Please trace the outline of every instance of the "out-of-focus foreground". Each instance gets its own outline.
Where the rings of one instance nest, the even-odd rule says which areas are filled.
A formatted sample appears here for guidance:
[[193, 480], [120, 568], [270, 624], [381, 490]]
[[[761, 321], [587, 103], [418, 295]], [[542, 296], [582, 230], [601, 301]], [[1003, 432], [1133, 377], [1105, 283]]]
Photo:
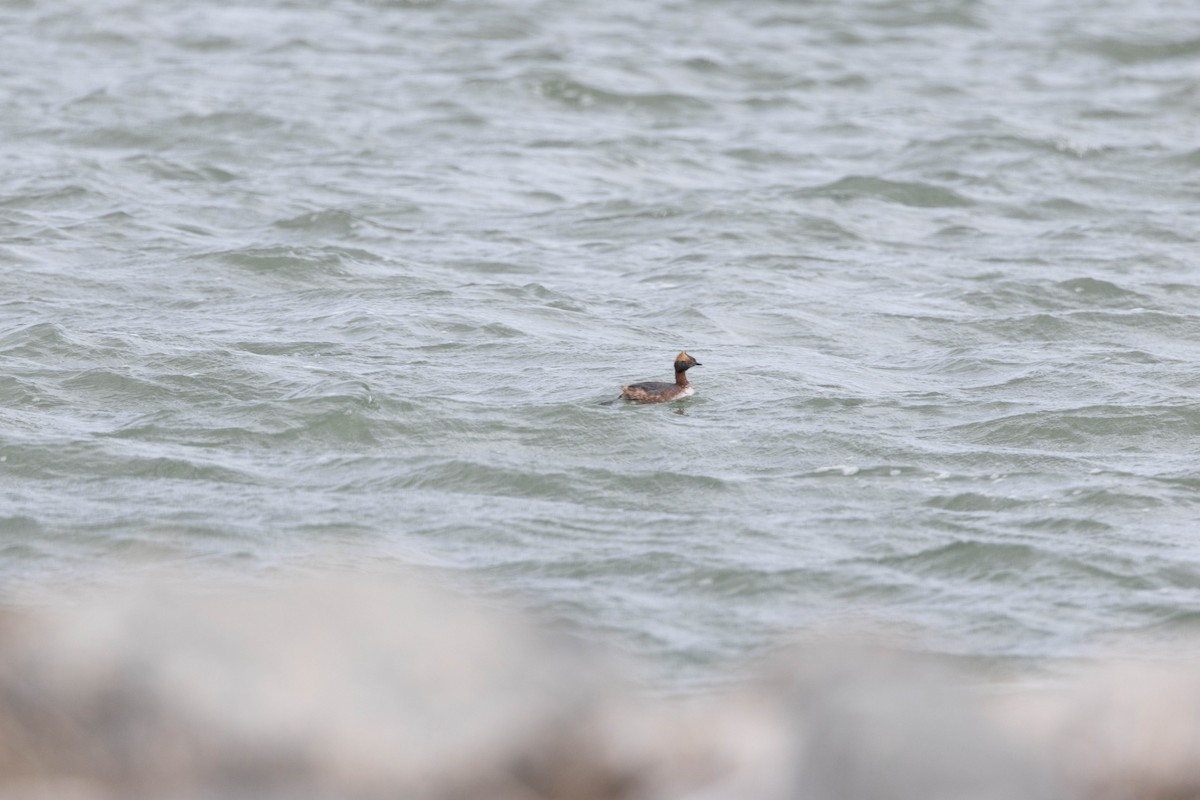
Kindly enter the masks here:
[[467, 800], [600, 799], [689, 800], [1014, 798], [1179, 798], [1200, 796], [1200, 677], [1181, 668], [1141, 665], [1092, 669], [1092, 675], [1033, 689], [996, 687], [929, 660], [871, 646], [800, 645], [779, 656], [760, 679], [704, 697], [650, 698], [593, 653], [546, 633], [514, 613], [481, 606], [416, 582], [333, 580], [269, 589], [180, 592], [160, 585], [68, 607], [9, 613], [0, 626], [0, 798], [417, 798]]

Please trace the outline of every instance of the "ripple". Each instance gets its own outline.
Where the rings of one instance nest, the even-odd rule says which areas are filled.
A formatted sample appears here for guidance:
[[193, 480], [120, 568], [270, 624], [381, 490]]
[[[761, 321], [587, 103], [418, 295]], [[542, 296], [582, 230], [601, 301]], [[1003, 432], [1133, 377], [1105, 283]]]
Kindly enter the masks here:
[[360, 222], [353, 214], [337, 209], [327, 209], [308, 213], [287, 219], [279, 220], [274, 223], [276, 227], [287, 230], [293, 230], [316, 234], [348, 236], [353, 234]]
[[1112, 282], [1089, 277], [1082, 277], [1059, 282], [1054, 284], [1055, 288], [1078, 295], [1082, 295], [1088, 302], [1100, 302], [1120, 304], [1124, 305], [1131, 303], [1142, 306], [1148, 302], [1147, 296], [1143, 294], [1123, 288]]
[[709, 103], [689, 95], [666, 92], [619, 92], [602, 89], [561, 74], [552, 74], [535, 79], [533, 86], [535, 94], [575, 110], [616, 110], [667, 116], [692, 115], [710, 110]]
[[130, 457], [110, 459], [107, 473], [112, 476], [195, 481], [204, 481], [222, 483], [253, 483], [252, 478], [237, 470], [189, 459], [156, 456], [152, 457]]
[[285, 246], [271, 246], [219, 251], [191, 258], [205, 260], [216, 259], [229, 265], [245, 269], [248, 273], [283, 278], [290, 280], [337, 279], [353, 276], [360, 264], [374, 262], [378, 257], [369, 251], [357, 248]]
[[0, 335], [0, 352], [11, 358], [26, 358], [33, 359], [49, 357], [59, 358], [63, 353], [79, 348], [79, 344], [72, 340], [60, 326], [50, 322], [43, 322], [28, 325]]
[[1015, 498], [984, 494], [979, 492], [965, 492], [956, 494], [935, 497], [925, 501], [925, 505], [949, 511], [964, 512], [1003, 512], [1023, 508], [1029, 505], [1028, 501]]
[[1103, 56], [1120, 63], [1128, 64], [1194, 58], [1200, 55], [1200, 37], [1176, 39], [1160, 39], [1117, 37], [1100, 37], [1086, 40], [1076, 45], [1083, 51]]
[[[26, 536], [40, 534], [43, 530], [37, 520], [28, 516], [18, 515], [16, 516], [0, 516], [0, 533], [13, 536]], [[12, 544], [12, 548], [27, 547], [29, 545], [18, 544]]]
[[1196, 426], [1198, 409], [1142, 408], [1102, 405], [1014, 414], [997, 419], [955, 426], [954, 430], [969, 440], [991, 445], [1024, 446], [1058, 446], [1084, 451], [1091, 449], [1104, 450], [1123, 443], [1136, 447], [1149, 447], [1170, 442], [1176, 447], [1200, 436], [1200, 430]]
[[1040, 573], [1048, 572], [1048, 562], [1064, 563], [1041, 548], [1020, 544], [1008, 544], [970, 540], [960, 540], [907, 555], [876, 559], [875, 563], [921, 574], [1008, 583], [1023, 583]]
[[843, 202], [865, 199], [876, 199], [911, 207], [924, 208], [955, 208], [973, 205], [972, 201], [952, 190], [926, 183], [914, 182], [899, 182], [868, 176], [848, 176], [833, 182], [806, 189], [798, 193], [800, 197], [821, 197]]

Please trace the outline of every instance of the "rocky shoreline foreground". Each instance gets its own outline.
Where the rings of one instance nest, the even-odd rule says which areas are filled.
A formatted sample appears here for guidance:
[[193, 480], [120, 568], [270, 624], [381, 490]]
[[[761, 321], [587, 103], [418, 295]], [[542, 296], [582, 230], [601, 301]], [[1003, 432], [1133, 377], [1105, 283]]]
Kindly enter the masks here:
[[504, 800], [773, 800], [787, 798], [885, 800], [1200, 797], [1200, 672], [1181, 662], [1094, 663], [1073, 676], [1001, 685], [935, 660], [876, 645], [813, 644], [788, 647], [754, 680], [699, 696], [671, 697], [641, 689], [610, 659], [513, 613], [407, 579], [340, 578], [279, 587], [181, 589], [177, 580], [49, 607], [11, 611], [0, 619], [0, 800], [108, 800], [114, 798]]

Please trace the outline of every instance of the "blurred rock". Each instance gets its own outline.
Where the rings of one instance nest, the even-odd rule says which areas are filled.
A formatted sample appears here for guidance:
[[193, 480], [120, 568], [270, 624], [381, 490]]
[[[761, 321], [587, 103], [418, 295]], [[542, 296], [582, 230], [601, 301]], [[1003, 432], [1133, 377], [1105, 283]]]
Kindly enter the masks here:
[[1200, 798], [1200, 678], [1191, 670], [1133, 666], [1042, 691], [989, 691], [943, 665], [885, 648], [816, 645], [784, 654], [762, 680], [694, 699], [647, 698], [590, 653], [550, 636], [520, 617], [408, 581], [348, 581], [340, 579], [283, 588], [192, 591], [161, 585], [80, 606], [10, 613], [0, 618], [0, 800], [109, 800], [135, 798], [195, 800], [375, 800], [986, 800]]

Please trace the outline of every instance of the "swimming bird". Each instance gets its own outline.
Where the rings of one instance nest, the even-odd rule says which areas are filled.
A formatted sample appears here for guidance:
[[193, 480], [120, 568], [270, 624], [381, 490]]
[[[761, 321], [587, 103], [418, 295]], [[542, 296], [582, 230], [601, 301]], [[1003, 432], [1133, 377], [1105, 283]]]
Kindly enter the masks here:
[[702, 365], [685, 351], [679, 353], [674, 362], [675, 383], [652, 381], [641, 382], [622, 386], [620, 399], [641, 403], [659, 403], [693, 395], [694, 390], [689, 383], [686, 373], [692, 367]]

